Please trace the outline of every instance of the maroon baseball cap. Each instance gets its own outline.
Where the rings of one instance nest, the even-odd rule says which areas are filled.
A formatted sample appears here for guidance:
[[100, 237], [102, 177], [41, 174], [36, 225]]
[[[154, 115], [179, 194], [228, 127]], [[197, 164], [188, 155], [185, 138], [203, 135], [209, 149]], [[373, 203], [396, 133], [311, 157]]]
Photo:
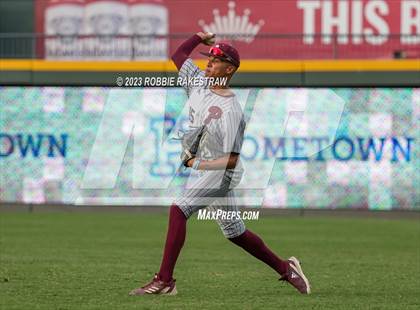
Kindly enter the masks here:
[[225, 60], [233, 64], [234, 66], [239, 67], [240, 65], [240, 57], [238, 52], [234, 47], [227, 43], [218, 43], [216, 44], [210, 48], [209, 52], [205, 53], [206, 52], [199, 52], [203, 55], [207, 56], [211, 56]]

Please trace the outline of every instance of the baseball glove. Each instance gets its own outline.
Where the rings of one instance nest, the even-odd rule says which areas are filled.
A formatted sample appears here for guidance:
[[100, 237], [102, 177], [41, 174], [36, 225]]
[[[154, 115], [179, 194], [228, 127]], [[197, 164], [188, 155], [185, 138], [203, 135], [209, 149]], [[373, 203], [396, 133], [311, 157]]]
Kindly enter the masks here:
[[195, 157], [197, 153], [200, 143], [201, 139], [204, 134], [206, 130], [206, 125], [202, 125], [204, 126], [196, 127], [185, 132], [182, 137], [182, 150], [180, 158], [181, 158], [182, 164], [186, 167], [187, 167], [187, 163], [190, 159]]

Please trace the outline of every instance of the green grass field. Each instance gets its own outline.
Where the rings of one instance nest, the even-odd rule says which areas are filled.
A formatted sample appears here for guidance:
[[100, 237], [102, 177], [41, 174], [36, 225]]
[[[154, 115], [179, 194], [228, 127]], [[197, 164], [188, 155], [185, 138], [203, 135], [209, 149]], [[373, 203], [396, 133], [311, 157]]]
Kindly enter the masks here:
[[1, 252], [0, 287], [0, 309], [241, 309], [420, 309], [420, 224], [418, 220], [349, 219], [329, 218], [265, 217], [262, 211], [260, 221], [246, 222], [249, 228], [260, 235], [270, 247], [283, 257], [294, 255], [302, 260], [304, 269], [313, 286], [313, 294], [304, 297], [287, 284], [277, 281], [278, 276], [269, 268], [226, 240], [214, 222], [191, 220], [188, 226], [186, 243], [175, 272], [178, 290], [178, 296], [128, 296], [128, 292], [149, 280], [159, 268], [167, 221], [166, 214], [90, 213], [0, 213]]

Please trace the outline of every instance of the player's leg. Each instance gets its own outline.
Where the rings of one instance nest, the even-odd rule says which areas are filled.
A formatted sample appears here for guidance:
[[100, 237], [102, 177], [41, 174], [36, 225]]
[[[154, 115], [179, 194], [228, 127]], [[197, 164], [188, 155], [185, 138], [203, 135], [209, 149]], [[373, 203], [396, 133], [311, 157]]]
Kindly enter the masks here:
[[184, 244], [185, 239], [186, 235], [186, 228], [187, 218], [184, 214], [182, 210], [175, 204], [170, 207], [169, 216], [168, 227], [165, 245], [161, 264], [158, 276], [162, 281], [168, 282], [172, 280], [173, 271], [178, 257], [181, 250]]
[[[244, 233], [246, 229], [245, 225], [241, 217], [234, 216], [229, 218], [217, 217], [216, 221], [220, 228], [223, 234], [227, 238], [234, 238]], [[211, 211], [217, 212], [219, 210], [226, 211], [226, 212], [230, 211], [238, 214], [239, 209], [236, 203], [234, 193], [232, 190], [227, 193], [225, 197], [215, 200], [207, 209]]]
[[[238, 219], [217, 219], [217, 222], [226, 238], [230, 241], [239, 246], [252, 255], [268, 265], [276, 271], [282, 276], [287, 272], [288, 263], [273, 253], [256, 234], [245, 228], [242, 218]], [[210, 208], [213, 210], [221, 209], [225, 210], [238, 211], [239, 209], [237, 205], [234, 190], [230, 190], [225, 197], [214, 202]]]
[[228, 239], [228, 240], [247, 251], [247, 252], [268, 265], [273, 269], [281, 276], [285, 275], [287, 272], [288, 265], [288, 261], [283, 259], [270, 250], [260, 237], [251, 231], [246, 229], [243, 233], [237, 236]]
[[[277, 272], [281, 276], [281, 280], [286, 280], [302, 293], [306, 294], [310, 293], [310, 285], [301, 268], [299, 261], [294, 257], [285, 260], [275, 254], [263, 241], [259, 236], [247, 229], [246, 229], [242, 219], [235, 219], [230, 220], [224, 219], [218, 219], [217, 221], [225, 237], [230, 241], [239, 246], [249, 253], [269, 266]], [[226, 197], [222, 200], [218, 200], [213, 203], [211, 207], [214, 210], [221, 207], [224, 210], [238, 211], [233, 189], [227, 193]]]
[[173, 270], [175, 266], [177, 258], [181, 250], [185, 240], [187, 219], [182, 211], [174, 204], [170, 206], [169, 215], [169, 220], [167, 233], [163, 256], [159, 273], [155, 274], [154, 278], [147, 284], [139, 288], [133, 290], [128, 294], [133, 295], [160, 294], [173, 295], [177, 294], [177, 291], [175, 281], [172, 277]]
[[292, 285], [300, 292], [304, 294], [310, 294], [310, 286], [308, 281], [301, 268], [299, 261], [294, 257], [285, 260], [277, 256], [263, 241], [259, 236], [249, 230], [245, 230], [245, 232], [236, 237], [227, 239], [239, 246], [252, 255], [265, 263], [276, 271], [281, 276], [280, 280], [284, 280], [289, 282]]
[[134, 290], [129, 294], [134, 295], [157, 294], [176, 294], [175, 280], [173, 278], [174, 269], [179, 255], [184, 243], [186, 234], [186, 222], [191, 215], [200, 209], [209, 206], [218, 197], [223, 197], [228, 189], [227, 185], [221, 185], [220, 173], [216, 172], [208, 172], [210, 173], [199, 174], [198, 177], [194, 178], [187, 188], [183, 192], [181, 196], [175, 200], [174, 204], [170, 207], [168, 230], [160, 270], [155, 276], [151, 282], [140, 288]]
[[159, 275], [162, 280], [167, 281], [171, 281], [177, 259], [184, 243], [186, 231], [186, 222], [189, 217], [200, 209], [204, 208], [210, 205], [219, 197], [223, 197], [229, 189], [229, 184], [223, 181], [223, 174], [217, 171], [213, 172], [208, 172], [196, 175], [197, 177], [191, 182], [189, 187], [183, 191], [182, 195], [176, 199], [174, 203], [171, 207], [166, 243]]

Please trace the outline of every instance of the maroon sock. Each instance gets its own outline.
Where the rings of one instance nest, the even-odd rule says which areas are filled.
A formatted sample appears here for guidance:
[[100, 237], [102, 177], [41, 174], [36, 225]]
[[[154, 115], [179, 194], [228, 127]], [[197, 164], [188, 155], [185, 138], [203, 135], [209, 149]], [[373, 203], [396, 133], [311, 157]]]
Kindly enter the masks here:
[[288, 262], [280, 258], [271, 251], [264, 243], [260, 237], [248, 230], [247, 229], [244, 233], [239, 236], [228, 239], [232, 242], [241, 247], [246, 251], [252, 255], [265, 263], [277, 271], [280, 275], [284, 275], [287, 271], [288, 266]]
[[174, 204], [170, 208], [168, 229], [164, 251], [160, 269], [159, 273], [159, 277], [162, 281], [169, 282], [172, 278], [173, 272], [178, 257], [185, 240], [186, 232], [186, 224], [187, 220], [184, 214], [179, 207]]

